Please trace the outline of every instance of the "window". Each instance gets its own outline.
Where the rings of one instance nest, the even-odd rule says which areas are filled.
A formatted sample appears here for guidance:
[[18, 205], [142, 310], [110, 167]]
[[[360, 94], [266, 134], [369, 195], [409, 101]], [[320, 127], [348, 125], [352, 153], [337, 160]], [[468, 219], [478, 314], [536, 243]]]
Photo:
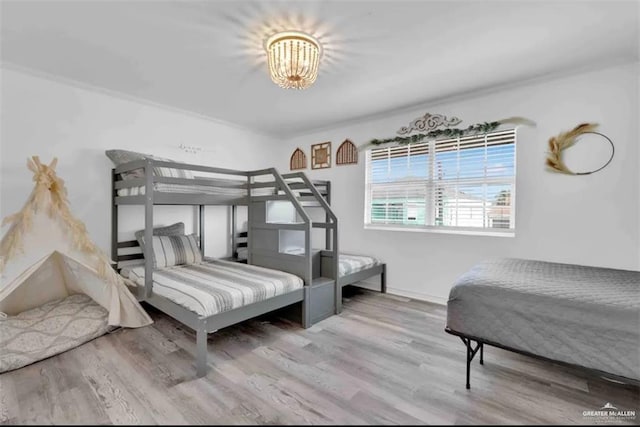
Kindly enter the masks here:
[[367, 153], [366, 178], [365, 226], [371, 228], [397, 228], [415, 230], [440, 230], [503, 233], [512, 234], [515, 227], [515, 129], [479, 135], [433, 141], [405, 146], [373, 149]]

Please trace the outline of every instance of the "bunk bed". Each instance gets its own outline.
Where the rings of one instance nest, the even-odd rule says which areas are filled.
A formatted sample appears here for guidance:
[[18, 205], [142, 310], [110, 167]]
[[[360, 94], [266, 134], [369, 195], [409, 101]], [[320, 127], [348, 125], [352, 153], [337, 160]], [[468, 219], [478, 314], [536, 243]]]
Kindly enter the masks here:
[[[301, 323], [304, 328], [334, 313], [335, 274], [338, 270], [337, 262], [327, 270], [331, 277], [321, 277], [318, 269], [313, 267], [312, 228], [324, 228], [332, 233], [333, 247], [326, 249], [331, 253], [337, 253], [337, 218], [314, 187], [304, 201], [315, 200], [326, 208], [328, 223], [313, 223], [302, 204], [303, 199], [294, 194], [288, 182], [274, 168], [251, 171], [242, 171], [173, 162], [148, 156], [138, 160], [123, 162], [112, 169], [112, 259], [116, 261], [116, 268], [133, 286], [139, 300], [147, 303], [193, 329], [196, 333], [196, 370], [198, 378], [207, 374], [207, 334], [231, 325], [280, 308], [298, 305]], [[204, 258], [205, 224], [204, 208], [209, 205], [247, 206], [249, 230], [246, 245], [248, 251], [247, 264]], [[158, 205], [198, 205], [198, 233], [191, 236], [179, 236], [186, 242], [192, 242], [198, 250], [189, 263], [162, 263], [160, 257], [154, 257], [161, 238], [154, 230], [154, 208]], [[141, 247], [137, 240], [118, 241], [119, 207], [127, 205], [144, 205], [144, 232], [140, 234], [142, 242], [154, 242]], [[289, 202], [296, 211], [297, 221], [286, 223], [269, 222], [266, 213], [269, 202]], [[303, 246], [302, 251], [294, 255], [281, 250], [281, 240], [290, 232], [295, 234], [295, 240]]]
[[[313, 265], [319, 268], [319, 276], [335, 278], [335, 313], [339, 314], [342, 310], [342, 296], [343, 288], [348, 285], [355, 285], [359, 282], [378, 276], [380, 280], [380, 292], [386, 293], [386, 264], [371, 256], [347, 253], [340, 253], [336, 264], [334, 247], [331, 229], [327, 229], [324, 238], [325, 249], [315, 249], [317, 260]], [[327, 180], [309, 180], [303, 172], [295, 172], [282, 175], [298, 198], [305, 209], [314, 208], [322, 208], [325, 212], [325, 222], [330, 223], [331, 217], [326, 211], [330, 210], [331, 196], [331, 182]], [[245, 241], [247, 234], [246, 230], [239, 231], [236, 210], [234, 210], [232, 216], [232, 246], [235, 260], [242, 262], [246, 260], [249, 252]], [[322, 204], [318, 199], [322, 199]]]

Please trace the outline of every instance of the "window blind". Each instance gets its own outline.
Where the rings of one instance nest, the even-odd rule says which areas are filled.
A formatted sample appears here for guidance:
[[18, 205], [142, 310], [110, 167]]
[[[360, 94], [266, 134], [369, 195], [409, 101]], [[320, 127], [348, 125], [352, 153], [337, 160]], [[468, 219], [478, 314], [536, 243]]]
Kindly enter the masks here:
[[408, 229], [435, 228], [465, 230], [512, 231], [515, 227], [515, 129], [484, 134], [439, 140], [416, 144], [370, 150], [367, 155], [366, 184], [365, 225], [374, 226], [403, 227]]

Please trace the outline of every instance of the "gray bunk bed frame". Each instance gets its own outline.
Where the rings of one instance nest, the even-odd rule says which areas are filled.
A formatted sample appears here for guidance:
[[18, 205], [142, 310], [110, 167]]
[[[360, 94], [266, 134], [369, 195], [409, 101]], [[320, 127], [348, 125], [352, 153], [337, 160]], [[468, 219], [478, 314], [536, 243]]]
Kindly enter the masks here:
[[[207, 335], [220, 329], [296, 303], [301, 303], [301, 323], [304, 328], [309, 328], [314, 320], [312, 298], [316, 294], [321, 297], [323, 289], [334, 283], [333, 278], [315, 277], [312, 264], [311, 231], [313, 227], [322, 227], [333, 232], [334, 245], [331, 250], [337, 253], [337, 219], [324, 200], [306, 177], [302, 178], [305, 185], [309, 187], [310, 198], [325, 206], [330, 223], [313, 223], [302, 205], [300, 198], [295, 196], [290, 186], [275, 168], [250, 171], [243, 171], [173, 162], [147, 159], [126, 163], [112, 169], [112, 236], [111, 255], [119, 272], [120, 262], [144, 259], [145, 279], [144, 289], [137, 288], [137, 299], [151, 305], [196, 331], [196, 373], [199, 378], [207, 374]], [[199, 206], [199, 246], [204, 258], [205, 227], [204, 210], [207, 205], [248, 205], [249, 221], [254, 231], [260, 228], [277, 232], [283, 229], [303, 230], [305, 237], [305, 256], [296, 256], [261, 250], [252, 253], [253, 239], [248, 238], [249, 256], [247, 263], [289, 272], [304, 278], [304, 287], [291, 292], [210, 316], [201, 316], [166, 298], [153, 292], [153, 249], [151, 244], [145, 245], [144, 253], [120, 254], [120, 249], [140, 247], [135, 240], [118, 242], [118, 208], [123, 205], [144, 205], [145, 241], [151, 243], [153, 234], [153, 207], [157, 205], [184, 205]], [[269, 200], [286, 200], [292, 203], [302, 221], [294, 224], [273, 224], [252, 220]], [[246, 189], [246, 195], [234, 196], [203, 193], [179, 193], [155, 191], [155, 183], [207, 186], [221, 188]], [[243, 180], [174, 178], [157, 176], [153, 173], [154, 167], [161, 167], [243, 177]], [[145, 195], [119, 196], [118, 189], [145, 186]], [[143, 177], [123, 180], [121, 173], [142, 169]], [[253, 195], [251, 190], [257, 188], [273, 189], [272, 194]], [[267, 176], [270, 181], [256, 182], [255, 177]], [[337, 261], [332, 270], [337, 276]]]
[[[337, 268], [339, 261], [334, 258], [335, 251], [332, 241], [332, 230], [327, 228], [325, 236], [325, 250], [320, 251], [320, 276], [335, 277], [335, 313], [339, 314], [342, 310], [342, 295], [344, 287], [380, 275], [380, 293], [387, 293], [386, 274], [386, 263], [380, 263], [371, 267], [343, 276], [339, 276]], [[331, 181], [325, 180], [316, 180], [310, 181], [304, 172], [294, 172], [282, 175], [284, 179], [291, 183], [291, 189], [299, 191], [302, 197], [311, 196], [307, 188], [312, 187], [317, 192], [316, 196], [324, 200], [326, 206], [325, 211], [330, 211], [331, 195]], [[243, 240], [248, 237], [247, 231], [237, 231], [236, 211], [235, 206], [232, 212], [232, 224], [231, 243], [234, 256], [237, 257], [237, 249], [241, 247], [247, 247]], [[327, 213], [326, 218], [327, 224], [335, 217]]]

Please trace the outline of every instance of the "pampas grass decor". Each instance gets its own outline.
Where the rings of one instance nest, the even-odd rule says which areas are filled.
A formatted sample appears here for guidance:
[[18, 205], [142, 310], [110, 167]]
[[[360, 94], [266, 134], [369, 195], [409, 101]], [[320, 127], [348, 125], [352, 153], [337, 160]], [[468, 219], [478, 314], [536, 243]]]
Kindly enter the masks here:
[[598, 125], [594, 123], [582, 123], [569, 131], [560, 133], [560, 134], [549, 139], [549, 151], [546, 160], [546, 164], [550, 171], [572, 175], [578, 174], [569, 169], [563, 160], [562, 151], [576, 144], [576, 138], [581, 134], [593, 132]]

